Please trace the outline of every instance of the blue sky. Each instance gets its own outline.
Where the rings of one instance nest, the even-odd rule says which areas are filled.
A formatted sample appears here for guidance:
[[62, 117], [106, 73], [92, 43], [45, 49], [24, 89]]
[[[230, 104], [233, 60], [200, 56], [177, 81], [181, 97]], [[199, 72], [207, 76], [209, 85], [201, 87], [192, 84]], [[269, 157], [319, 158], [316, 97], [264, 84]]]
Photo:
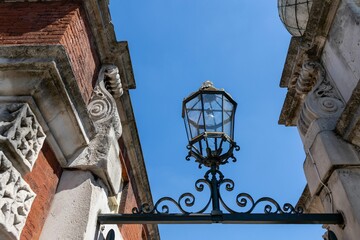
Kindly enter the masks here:
[[[235, 128], [235, 141], [241, 146], [241, 151], [236, 153], [237, 161], [222, 168], [225, 177], [233, 179], [235, 183], [235, 190], [226, 196], [226, 202], [234, 202], [237, 194], [241, 192], [247, 192], [257, 199], [264, 196], [272, 197], [280, 203], [290, 202], [295, 205], [306, 184], [302, 166], [305, 157], [296, 128], [277, 125], [286, 90], [278, 87], [291, 36], [283, 26], [278, 16], [276, 0], [259, 0], [255, 1], [233, 0], [135, 0], [129, 1], [111, 0], [112, 19], [119, 41], [128, 40], [136, 82], [138, 88], [130, 91], [154, 201], [164, 196], [170, 196], [176, 199], [184, 192], [193, 192], [200, 207], [202, 199], [208, 197], [207, 193], [197, 193], [194, 188], [195, 181], [203, 176], [205, 169], [199, 169], [193, 160], [185, 161], [187, 140], [181, 113], [182, 100], [200, 87], [205, 80], [211, 80], [216, 87], [226, 89], [238, 103]], [[322, 239], [323, 230], [320, 225], [213, 225], [159, 225], [161, 239], [168, 240], [185, 239], [189, 240], [216, 239], [236, 240], [241, 239], [262, 240], [266, 239], [287, 240]]]

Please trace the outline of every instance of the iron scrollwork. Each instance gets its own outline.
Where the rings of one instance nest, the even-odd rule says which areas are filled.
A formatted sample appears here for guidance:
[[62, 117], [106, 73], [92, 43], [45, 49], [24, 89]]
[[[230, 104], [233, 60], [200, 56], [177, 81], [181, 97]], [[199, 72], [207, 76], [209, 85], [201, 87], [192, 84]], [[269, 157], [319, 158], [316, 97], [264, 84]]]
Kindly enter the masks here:
[[185, 214], [198, 214], [205, 213], [210, 207], [211, 202], [212, 204], [211, 213], [219, 215], [223, 213], [220, 206], [230, 214], [249, 214], [257, 212], [261, 204], [263, 207], [262, 211], [266, 214], [303, 214], [303, 207], [295, 207], [289, 203], [286, 203], [281, 206], [277, 201], [269, 197], [263, 197], [255, 201], [251, 195], [247, 193], [241, 193], [236, 196], [236, 205], [241, 209], [237, 210], [234, 210], [227, 205], [220, 193], [221, 186], [225, 186], [225, 190], [229, 192], [233, 191], [235, 185], [233, 180], [225, 178], [221, 171], [216, 167], [214, 166], [206, 172], [203, 179], [198, 179], [195, 183], [195, 189], [199, 192], [203, 192], [206, 184], [209, 187], [211, 194], [204, 207], [197, 211], [189, 211], [185, 208], [193, 207], [195, 203], [195, 196], [191, 193], [188, 192], [183, 194], [176, 200], [170, 197], [162, 197], [152, 206], [147, 203], [143, 204], [138, 208], [133, 208], [132, 213], [135, 214], [171, 214], [170, 205], [175, 206], [180, 213]]

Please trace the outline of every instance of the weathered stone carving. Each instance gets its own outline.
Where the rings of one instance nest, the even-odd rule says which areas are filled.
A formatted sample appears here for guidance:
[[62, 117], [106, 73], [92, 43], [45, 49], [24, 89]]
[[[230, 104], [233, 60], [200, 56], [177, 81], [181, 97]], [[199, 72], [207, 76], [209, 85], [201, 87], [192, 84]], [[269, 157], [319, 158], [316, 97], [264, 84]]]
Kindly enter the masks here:
[[[325, 71], [319, 63], [313, 64], [319, 73], [317, 79], [316, 78], [317, 83], [313, 89], [306, 97], [298, 122], [298, 127], [302, 135], [305, 136], [310, 125], [314, 120], [318, 119], [323, 118], [327, 119], [327, 124], [330, 126], [326, 126], [327, 130], [333, 130], [335, 127], [335, 121], [331, 121], [331, 119], [337, 119], [340, 115], [344, 108], [344, 102], [334, 84], [329, 81], [326, 77]], [[307, 87], [302, 89], [308, 89]]]
[[117, 111], [116, 104], [115, 100], [113, 96], [122, 96], [123, 92], [117, 67], [110, 65], [102, 68], [99, 74], [99, 78], [88, 106], [88, 110], [95, 124], [98, 133], [106, 132], [109, 128], [109, 124], [114, 128], [117, 139], [121, 136], [121, 125], [119, 116]]
[[20, 173], [15, 169], [10, 161], [6, 157], [3, 152], [0, 151], [0, 239], [19, 239], [22, 230], [25, 224], [27, 216], [30, 210], [32, 203], [36, 196], [29, 186], [22, 178]]
[[307, 94], [312, 88], [316, 82], [316, 80], [320, 77], [324, 77], [322, 76], [318, 76], [325, 73], [324, 72], [320, 70], [322, 69], [319, 63], [311, 61], [306, 61], [302, 66], [302, 67], [298, 76], [296, 80], [296, 85], [295, 89], [298, 94]]
[[90, 141], [89, 146], [67, 167], [78, 168], [91, 171], [102, 179], [114, 196], [120, 190], [121, 167], [119, 156], [119, 146], [117, 142], [121, 135], [122, 129], [119, 115], [114, 97], [119, 97], [123, 92], [117, 67], [110, 65], [106, 65], [100, 71], [98, 81], [88, 106], [89, 113], [94, 122], [97, 133], [94, 139]]
[[104, 71], [104, 81], [106, 89], [115, 97], [120, 97], [123, 93], [123, 91], [120, 77], [118, 68], [116, 66], [112, 65], [107, 65]]
[[44, 142], [46, 136], [32, 111], [27, 103], [2, 103], [0, 106], [0, 149], [6, 152], [8, 156], [15, 157], [13, 162], [20, 172], [24, 171], [26, 172], [31, 170], [36, 160]]

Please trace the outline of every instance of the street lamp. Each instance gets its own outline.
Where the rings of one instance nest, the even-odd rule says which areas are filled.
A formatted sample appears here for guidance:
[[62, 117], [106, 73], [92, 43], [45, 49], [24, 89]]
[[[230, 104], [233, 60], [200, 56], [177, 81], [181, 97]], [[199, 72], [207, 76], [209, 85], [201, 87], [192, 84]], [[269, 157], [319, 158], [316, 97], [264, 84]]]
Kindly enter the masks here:
[[182, 116], [184, 120], [189, 143], [188, 147], [189, 151], [187, 158], [194, 157], [199, 166], [204, 165], [208, 167], [221, 165], [227, 163], [229, 158], [236, 160], [233, 154], [233, 149], [238, 150], [240, 149], [233, 140], [234, 136], [234, 124], [235, 112], [237, 104], [228, 93], [227, 93], [222, 89], [218, 89], [214, 87], [212, 82], [207, 81], [202, 84], [200, 89], [183, 100]]
[[[209, 199], [201, 209], [196, 211], [188, 209], [194, 206], [195, 197], [191, 192], [184, 193], [177, 199], [166, 197], [161, 198], [153, 204], [144, 203], [133, 209], [131, 214], [100, 214], [97, 221], [101, 224], [145, 224], [149, 223], [158, 224], [177, 224], [181, 223], [196, 224], [214, 223], [261, 224], [344, 224], [342, 213], [309, 214], [305, 214], [300, 206], [294, 206], [288, 203], [281, 205], [271, 197], [263, 197], [257, 200], [247, 193], [241, 193], [236, 196], [235, 201], [237, 209], [230, 208], [221, 195], [221, 189], [231, 192], [235, 185], [233, 180], [224, 177], [219, 167], [227, 163], [229, 159], [236, 161], [232, 151], [240, 149], [234, 140], [234, 118], [237, 104], [228, 93], [221, 89], [216, 89], [210, 81], [205, 81], [199, 90], [183, 100], [182, 114], [189, 142], [188, 146], [189, 154], [185, 159], [189, 160], [192, 156], [199, 164], [199, 168], [203, 165], [209, 168], [202, 179], [198, 179], [195, 183], [195, 189], [202, 193], [206, 185], [210, 190]], [[174, 206], [177, 212], [171, 211]]]

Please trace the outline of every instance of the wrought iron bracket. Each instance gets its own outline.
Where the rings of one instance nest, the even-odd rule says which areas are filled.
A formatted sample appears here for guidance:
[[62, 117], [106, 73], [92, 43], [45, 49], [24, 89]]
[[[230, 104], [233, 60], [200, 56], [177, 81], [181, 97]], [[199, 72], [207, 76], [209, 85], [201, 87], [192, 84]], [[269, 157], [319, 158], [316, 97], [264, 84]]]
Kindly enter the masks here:
[[[333, 224], [344, 225], [344, 220], [342, 214], [338, 213], [316, 214], [303, 214], [303, 207], [295, 207], [289, 203], [286, 203], [281, 206], [278, 202], [269, 197], [263, 197], [255, 201], [251, 195], [247, 193], [241, 193], [237, 195], [235, 203], [240, 208], [236, 210], [231, 208], [225, 202], [220, 193], [223, 184], [225, 190], [231, 192], [234, 188], [234, 182], [230, 179], [226, 179], [215, 164], [209, 169], [205, 174], [203, 179], [198, 179], [195, 183], [195, 188], [198, 192], [202, 192], [207, 185], [211, 194], [207, 202], [204, 207], [197, 211], [187, 210], [195, 205], [195, 196], [191, 193], [184, 193], [176, 200], [170, 197], [164, 197], [159, 199], [153, 206], [147, 203], [143, 204], [138, 208], [133, 208], [132, 214], [99, 214], [98, 219], [99, 224], [204, 224], [213, 223], [236, 224]], [[211, 213], [206, 213], [212, 204]], [[175, 207], [178, 213], [169, 210]]]

